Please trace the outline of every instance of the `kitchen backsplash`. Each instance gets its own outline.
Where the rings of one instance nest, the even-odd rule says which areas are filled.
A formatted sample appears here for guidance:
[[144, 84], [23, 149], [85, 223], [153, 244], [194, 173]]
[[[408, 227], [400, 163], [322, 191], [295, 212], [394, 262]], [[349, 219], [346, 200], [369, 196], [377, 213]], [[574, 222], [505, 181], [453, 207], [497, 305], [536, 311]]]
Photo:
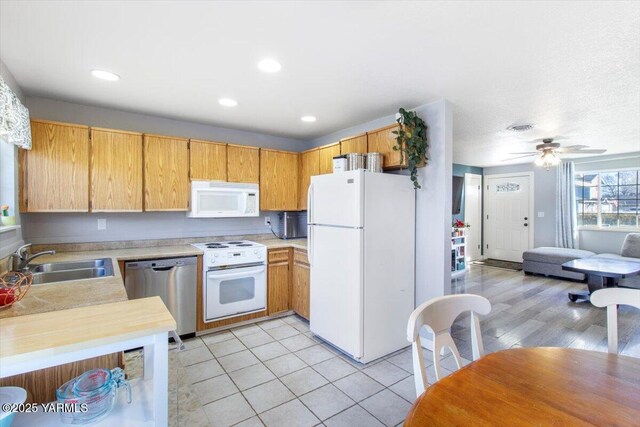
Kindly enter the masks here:
[[[114, 213], [110, 214], [94, 213], [79, 213], [49, 214], [35, 213], [22, 215], [23, 237], [26, 242], [37, 244], [46, 244], [92, 242], [132, 241], [141, 240], [193, 238], [206, 237], [261, 234], [270, 234], [269, 227], [265, 225], [265, 217], [269, 216], [275, 230], [279, 230], [278, 212], [264, 212], [260, 217], [246, 218], [222, 218], [200, 219], [187, 218], [185, 212], [149, 212], [147, 213]], [[102, 219], [106, 220], [106, 228], [98, 231], [98, 222]]]

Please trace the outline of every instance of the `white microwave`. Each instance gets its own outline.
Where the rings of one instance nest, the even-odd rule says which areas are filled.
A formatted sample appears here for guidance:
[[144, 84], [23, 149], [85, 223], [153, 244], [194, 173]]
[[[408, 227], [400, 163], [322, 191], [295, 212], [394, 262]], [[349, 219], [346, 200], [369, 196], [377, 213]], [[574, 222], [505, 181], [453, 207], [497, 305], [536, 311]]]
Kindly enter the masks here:
[[210, 181], [191, 181], [191, 198], [190, 209], [187, 213], [187, 217], [198, 218], [237, 217], [255, 217], [259, 216], [259, 188], [258, 184], [243, 183], [233, 183]]

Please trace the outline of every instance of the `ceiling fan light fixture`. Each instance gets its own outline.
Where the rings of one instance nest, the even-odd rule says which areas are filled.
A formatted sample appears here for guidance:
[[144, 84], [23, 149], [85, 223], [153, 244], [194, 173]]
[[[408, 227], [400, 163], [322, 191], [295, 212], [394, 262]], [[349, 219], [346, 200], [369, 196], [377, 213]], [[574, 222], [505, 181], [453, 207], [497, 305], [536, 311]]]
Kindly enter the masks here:
[[506, 129], [510, 131], [517, 132], [522, 132], [530, 130], [534, 128], [534, 124], [527, 123], [523, 123], [521, 124], [514, 124], [507, 127]]
[[534, 162], [536, 166], [543, 167], [548, 170], [552, 167], [554, 167], [560, 164], [561, 160], [555, 153], [549, 150], [545, 150]]

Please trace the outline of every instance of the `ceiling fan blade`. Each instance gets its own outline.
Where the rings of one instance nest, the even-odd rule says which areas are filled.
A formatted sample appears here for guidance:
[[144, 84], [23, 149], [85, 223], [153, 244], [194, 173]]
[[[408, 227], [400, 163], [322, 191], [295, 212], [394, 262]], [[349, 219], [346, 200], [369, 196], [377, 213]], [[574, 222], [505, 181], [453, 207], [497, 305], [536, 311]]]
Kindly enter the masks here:
[[538, 155], [539, 153], [535, 152], [537, 153], [532, 153], [520, 156], [504, 159], [501, 160], [503, 161], [508, 161], [522, 158], [534, 156]]
[[530, 155], [539, 154], [539, 152], [533, 152], [529, 151], [531, 152], [515, 152], [509, 153], [507, 154], [516, 155]]
[[557, 149], [556, 148], [556, 152], [562, 153], [565, 152], [581, 150], [581, 149], [588, 148], [588, 146], [582, 145], [573, 145], [569, 146], [561, 147]]
[[566, 151], [563, 153], [583, 154], [601, 154], [606, 152], [608, 150], [604, 149], [579, 149], [581, 150], [570, 151]]

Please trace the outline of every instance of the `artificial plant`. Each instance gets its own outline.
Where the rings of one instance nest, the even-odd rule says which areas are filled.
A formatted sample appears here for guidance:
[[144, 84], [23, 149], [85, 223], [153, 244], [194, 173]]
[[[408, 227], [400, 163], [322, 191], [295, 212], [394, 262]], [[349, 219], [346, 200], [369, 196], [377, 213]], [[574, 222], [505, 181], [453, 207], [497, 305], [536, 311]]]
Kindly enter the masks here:
[[415, 190], [421, 188], [420, 184], [418, 183], [417, 168], [428, 160], [426, 153], [428, 147], [427, 134], [427, 125], [415, 112], [406, 110], [400, 107], [397, 122], [400, 125], [398, 130], [393, 132], [396, 136], [396, 145], [392, 148], [396, 151], [400, 151], [401, 157], [401, 163], [404, 163], [405, 156], [407, 160], [407, 167], [410, 172], [410, 177], [414, 185]]

